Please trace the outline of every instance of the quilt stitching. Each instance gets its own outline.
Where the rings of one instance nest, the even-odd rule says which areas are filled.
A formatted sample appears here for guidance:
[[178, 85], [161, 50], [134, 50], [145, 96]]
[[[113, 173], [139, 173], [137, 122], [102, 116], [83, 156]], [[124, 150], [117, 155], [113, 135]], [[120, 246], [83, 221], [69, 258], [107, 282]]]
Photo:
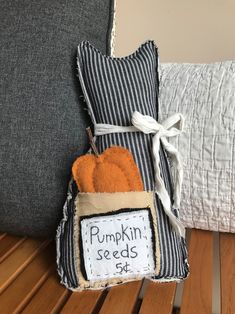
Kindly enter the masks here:
[[160, 121], [175, 112], [181, 112], [185, 117], [185, 130], [179, 138], [170, 140], [178, 149], [182, 155], [184, 171], [180, 215], [182, 221], [188, 228], [197, 228], [228, 232], [235, 232], [235, 149], [235, 126], [234, 122], [235, 112], [235, 61], [226, 61], [218, 63], [204, 65], [198, 64], [162, 64], [160, 68], [160, 104], [159, 109]]

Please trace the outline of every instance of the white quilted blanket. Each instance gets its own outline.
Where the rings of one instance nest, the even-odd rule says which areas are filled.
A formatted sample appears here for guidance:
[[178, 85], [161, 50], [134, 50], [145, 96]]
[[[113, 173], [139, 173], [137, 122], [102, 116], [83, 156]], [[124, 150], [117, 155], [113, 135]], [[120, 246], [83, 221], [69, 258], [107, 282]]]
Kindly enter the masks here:
[[183, 223], [188, 227], [230, 232], [235, 232], [235, 60], [211, 64], [162, 64], [160, 68], [160, 107], [159, 118], [160, 122], [176, 112], [182, 113], [186, 119], [184, 132], [179, 137], [170, 139], [171, 143], [175, 145], [181, 153], [184, 169], [184, 178], [182, 192], [180, 214]]

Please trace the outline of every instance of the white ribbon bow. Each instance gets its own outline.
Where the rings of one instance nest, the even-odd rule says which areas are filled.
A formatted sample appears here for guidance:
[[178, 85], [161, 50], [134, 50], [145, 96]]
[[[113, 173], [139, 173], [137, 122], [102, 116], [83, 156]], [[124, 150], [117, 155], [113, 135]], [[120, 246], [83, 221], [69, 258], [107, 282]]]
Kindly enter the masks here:
[[118, 126], [106, 124], [95, 124], [95, 135], [102, 135], [111, 133], [136, 132], [140, 131], [146, 134], [154, 134], [153, 139], [153, 145], [152, 149], [154, 158], [155, 178], [155, 191], [161, 200], [164, 210], [168, 217], [173, 227], [180, 236], [185, 237], [185, 228], [181, 222], [173, 213], [171, 209], [171, 201], [163, 180], [160, 174], [160, 157], [159, 153], [160, 145], [160, 141], [161, 141], [165, 149], [171, 157], [172, 163], [176, 170], [176, 179], [174, 191], [174, 201], [173, 208], [179, 209], [182, 182], [183, 176], [183, 170], [180, 155], [175, 147], [167, 141], [166, 137], [173, 137], [178, 135], [182, 132], [184, 123], [184, 117], [180, 114], [175, 114], [165, 120], [162, 124], [158, 123], [155, 119], [147, 115], [143, 115], [135, 110], [132, 116], [132, 122], [133, 126]]

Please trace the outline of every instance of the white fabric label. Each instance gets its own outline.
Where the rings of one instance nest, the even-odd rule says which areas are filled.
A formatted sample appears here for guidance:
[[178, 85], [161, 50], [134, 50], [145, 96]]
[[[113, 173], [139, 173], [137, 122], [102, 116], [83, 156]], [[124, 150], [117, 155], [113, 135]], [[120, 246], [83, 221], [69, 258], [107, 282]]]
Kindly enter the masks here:
[[102, 216], [98, 216], [90, 218], [85, 218], [81, 220], [81, 230], [84, 262], [88, 280], [99, 280], [118, 277], [124, 278], [129, 277], [133, 277], [137, 275], [150, 275], [154, 273], [154, 267], [153, 238], [148, 209], [142, 209], [140, 210], [135, 210]]

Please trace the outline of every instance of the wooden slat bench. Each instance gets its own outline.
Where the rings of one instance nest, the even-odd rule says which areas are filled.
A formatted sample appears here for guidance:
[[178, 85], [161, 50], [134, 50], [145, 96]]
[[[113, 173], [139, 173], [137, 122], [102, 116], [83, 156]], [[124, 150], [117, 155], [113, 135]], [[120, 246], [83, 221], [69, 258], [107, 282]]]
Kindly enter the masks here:
[[[146, 281], [138, 281], [100, 291], [88, 291], [77, 293], [69, 291], [60, 284], [56, 271], [55, 260], [55, 248], [53, 241], [15, 237], [0, 233], [0, 314], [15, 313], [61, 313], [65, 314], [78, 313], [84, 314], [89, 313], [114, 314], [137, 313], [145, 314], [158, 313], [162, 314], [171, 313], [191, 314], [195, 313], [200, 314], [213, 313], [213, 233], [208, 231], [192, 230], [189, 243], [189, 257], [191, 273], [190, 277], [184, 282], [181, 306], [177, 308], [173, 307], [177, 287], [177, 283], [154, 283]], [[219, 238], [220, 273], [220, 301], [221, 313], [235, 313], [235, 234], [220, 233]]]

